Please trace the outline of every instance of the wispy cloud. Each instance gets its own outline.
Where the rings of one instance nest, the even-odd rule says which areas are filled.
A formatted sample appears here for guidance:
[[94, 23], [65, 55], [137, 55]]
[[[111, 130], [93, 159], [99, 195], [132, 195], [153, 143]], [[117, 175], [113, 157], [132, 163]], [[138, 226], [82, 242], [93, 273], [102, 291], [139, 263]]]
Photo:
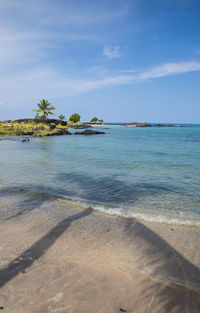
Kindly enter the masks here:
[[129, 73], [125, 74], [118, 73], [109, 75], [109, 71], [105, 71], [105, 77], [102, 73], [100, 78], [91, 77], [86, 79], [80, 78], [75, 79], [60, 73], [54, 69], [50, 68], [36, 68], [30, 71], [14, 75], [0, 76], [1, 96], [3, 101], [12, 105], [22, 105], [27, 103], [27, 94], [30, 102], [30, 105], [38, 99], [43, 97], [52, 98], [61, 98], [75, 95], [91, 91], [91, 90], [100, 89], [136, 83], [141, 83], [150, 80], [173, 75], [178, 75], [196, 71], [200, 71], [200, 62], [190, 61], [191, 62], [173, 63], [168, 63], [153, 67], [149, 69], [139, 72], [136, 74]]
[[[135, 67], [141, 67], [142, 57], [140, 61], [139, 49], [137, 45], [133, 45], [131, 34], [136, 27], [138, 22], [126, 22], [135, 19], [126, 19], [130, 11], [127, 6], [133, 1], [124, 1], [118, 0], [97, 2], [90, 0], [80, 1], [68, 0], [64, 1], [58, 0], [37, 0], [33, 1], [21, 0], [0, 0], [0, 94], [3, 107], [16, 105], [31, 106], [40, 98], [57, 99], [105, 88], [144, 82], [168, 76], [177, 75], [196, 71], [200, 71], [200, 62], [195, 61], [166, 63], [139, 70]], [[138, 63], [130, 63], [130, 60], [134, 60], [130, 55], [131, 43]], [[130, 45], [127, 49], [124, 33]], [[113, 60], [118, 58], [118, 62], [107, 62], [107, 60]], [[103, 43], [110, 43], [103, 47]], [[149, 64], [153, 64], [149, 57]], [[117, 38], [112, 38], [115, 33]], [[117, 63], [117, 68], [113, 67]]]
[[[14, 64], [15, 66], [23, 60], [24, 64], [35, 61], [40, 62], [45, 62], [44, 58], [51, 56], [54, 48], [61, 49], [70, 43], [75, 42], [82, 44], [83, 42], [100, 44], [109, 38], [103, 28], [114, 29], [114, 25], [124, 18], [128, 13], [127, 5], [117, 0], [115, 8], [111, 7], [105, 2], [100, 3], [89, 0], [82, 2], [77, 5], [76, 1], [70, 0], [64, 1], [56, 0], [58, 1], [38, 0], [33, 1], [19, 0], [18, 1], [12, 0], [0, 0], [0, 41], [1, 45], [0, 54], [0, 66], [8, 66]], [[115, 55], [119, 54], [116, 47]], [[59, 61], [54, 58], [54, 63]], [[79, 58], [83, 55], [79, 52]], [[59, 54], [62, 55], [62, 50]]]
[[200, 62], [192, 61], [188, 61], [190, 62], [173, 63], [169, 63], [163, 64], [159, 66], [154, 67], [148, 70], [143, 72], [137, 76], [136, 75], [136, 79], [139, 81], [142, 81], [155, 78], [159, 78], [167, 76], [172, 75], [182, 74], [190, 72], [199, 71], [200, 69]]
[[113, 46], [115, 47], [107, 46], [107, 45], [103, 47], [103, 55], [109, 58], [109, 59], [118, 58], [122, 56], [123, 55], [121, 51], [120, 46]]

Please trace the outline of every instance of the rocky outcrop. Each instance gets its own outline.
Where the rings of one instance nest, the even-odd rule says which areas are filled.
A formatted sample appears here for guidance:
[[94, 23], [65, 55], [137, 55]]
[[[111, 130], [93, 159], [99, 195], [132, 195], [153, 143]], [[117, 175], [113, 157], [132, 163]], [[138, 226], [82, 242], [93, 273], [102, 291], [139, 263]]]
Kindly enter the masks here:
[[122, 126], [135, 127], [186, 127], [182, 125], [180, 126], [181, 125], [165, 124], [160, 124], [160, 123], [152, 125], [153, 124], [143, 123], [134, 122], [132, 123], [127, 123], [122, 125]]
[[152, 125], [146, 123], [142, 123], [135, 122], [131, 123], [127, 123], [122, 126], [136, 127], [151, 127]]
[[38, 124], [42, 123], [48, 125], [52, 123], [54, 123], [56, 125], [67, 126], [67, 121], [63, 121], [58, 119], [31, 119], [25, 118], [25, 119], [9, 120], [3, 122], [6, 123], [4, 122], [9, 123], [7, 122], [15, 123], [13, 122], [22, 123], [31, 123], [29, 122], [34, 121], [34, 123], [38, 123]]
[[82, 124], [78, 125], [69, 125], [69, 128], [78, 129], [86, 129], [94, 127], [93, 126], [86, 124]]
[[51, 133], [49, 133], [45, 136], [49, 136], [62, 135], [71, 135], [71, 131], [70, 133], [67, 129], [59, 129], [57, 128], [55, 132], [55, 130]]
[[105, 134], [105, 132], [91, 130], [87, 129], [89, 130], [86, 130], [82, 132], [75, 132], [75, 135], [92, 135]]

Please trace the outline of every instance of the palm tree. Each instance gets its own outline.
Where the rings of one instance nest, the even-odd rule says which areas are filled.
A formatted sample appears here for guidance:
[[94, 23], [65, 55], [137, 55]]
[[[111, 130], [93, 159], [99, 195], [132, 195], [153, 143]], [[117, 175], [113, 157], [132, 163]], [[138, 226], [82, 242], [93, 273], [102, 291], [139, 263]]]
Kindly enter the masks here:
[[50, 115], [54, 115], [55, 114], [50, 111], [55, 110], [55, 108], [52, 104], [48, 102], [48, 100], [43, 99], [39, 101], [41, 102], [37, 104], [39, 109], [35, 110], [35, 109], [32, 111], [38, 112], [37, 115], [37, 117], [42, 117], [40, 118], [46, 119], [50, 113]]

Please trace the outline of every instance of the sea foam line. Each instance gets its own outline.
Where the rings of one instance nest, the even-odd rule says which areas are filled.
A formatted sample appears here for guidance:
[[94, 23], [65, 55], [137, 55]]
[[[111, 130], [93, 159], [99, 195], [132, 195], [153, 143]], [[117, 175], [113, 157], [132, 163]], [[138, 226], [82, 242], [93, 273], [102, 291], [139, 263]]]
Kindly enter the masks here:
[[[135, 218], [135, 219], [144, 221], [148, 222], [152, 222], [170, 224], [178, 225], [193, 226], [200, 226], [200, 218], [199, 220], [192, 218], [191, 219], [187, 217], [187, 219], [182, 216], [183, 217], [176, 217], [162, 214], [150, 213], [135, 212], [134, 210], [127, 210], [123, 208], [119, 208], [113, 207], [111, 208], [94, 204], [90, 203], [90, 207], [95, 210], [106, 214], [120, 216], [120, 217], [131, 218]], [[88, 208], [88, 203], [87, 205], [85, 204]]]

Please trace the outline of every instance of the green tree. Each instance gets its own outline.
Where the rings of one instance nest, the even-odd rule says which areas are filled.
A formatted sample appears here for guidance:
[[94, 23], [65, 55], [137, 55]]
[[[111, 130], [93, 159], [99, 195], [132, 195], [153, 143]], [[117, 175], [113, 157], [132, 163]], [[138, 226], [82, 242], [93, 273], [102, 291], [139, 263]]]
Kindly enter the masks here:
[[55, 108], [52, 104], [48, 102], [48, 100], [43, 99], [40, 101], [41, 102], [37, 104], [38, 108], [38, 109], [35, 110], [35, 109], [32, 111], [38, 112], [36, 116], [38, 118], [48, 119], [47, 118], [49, 114], [52, 115], [53, 115], [55, 114], [50, 111], [55, 110]]
[[60, 114], [58, 118], [61, 120], [64, 120], [65, 118], [65, 116], [61, 114], [61, 116]]
[[105, 121], [103, 119], [99, 119], [99, 122], [102, 123]]
[[99, 118], [96, 117], [92, 118], [90, 122], [92, 123], [93, 122], [97, 123], [96, 122], [99, 120], [97, 119]]
[[75, 123], [80, 121], [80, 117], [81, 118], [79, 114], [78, 113], [74, 113], [70, 116], [69, 120]]

